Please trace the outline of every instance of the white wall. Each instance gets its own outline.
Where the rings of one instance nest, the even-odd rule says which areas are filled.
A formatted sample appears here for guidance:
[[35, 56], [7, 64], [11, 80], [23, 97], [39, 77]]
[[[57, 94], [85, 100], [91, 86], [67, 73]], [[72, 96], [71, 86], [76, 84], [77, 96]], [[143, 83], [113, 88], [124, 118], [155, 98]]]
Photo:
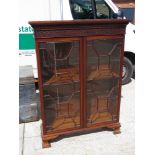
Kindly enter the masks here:
[[62, 0], [49, 0], [50, 14], [50, 19], [53, 20], [61, 20], [62, 18], [61, 9], [62, 11], [61, 5], [62, 7]]
[[49, 4], [49, 0], [20, 0], [19, 3], [19, 20], [20, 24], [23, 23], [28, 23], [26, 22], [31, 21], [36, 20], [34, 21], [41, 20], [50, 20], [50, 13]]

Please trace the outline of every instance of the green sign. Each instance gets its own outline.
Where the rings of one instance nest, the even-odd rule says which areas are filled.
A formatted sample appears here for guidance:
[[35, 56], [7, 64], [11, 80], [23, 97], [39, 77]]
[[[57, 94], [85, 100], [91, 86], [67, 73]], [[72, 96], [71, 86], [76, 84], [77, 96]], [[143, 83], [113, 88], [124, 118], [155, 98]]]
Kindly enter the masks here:
[[23, 25], [19, 27], [19, 50], [31, 50], [33, 49], [34, 51], [35, 47], [35, 42], [33, 32], [33, 28], [30, 26], [23, 26]]
[[24, 33], [22, 34], [23, 33], [19, 34], [19, 50], [24, 50], [35, 49], [35, 45], [34, 36], [33, 34]]

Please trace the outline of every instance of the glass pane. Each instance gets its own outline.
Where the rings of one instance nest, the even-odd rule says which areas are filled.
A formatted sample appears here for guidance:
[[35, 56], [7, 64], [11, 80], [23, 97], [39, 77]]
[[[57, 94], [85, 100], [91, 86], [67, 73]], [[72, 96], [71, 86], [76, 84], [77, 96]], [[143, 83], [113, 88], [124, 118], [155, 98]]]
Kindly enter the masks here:
[[92, 19], [93, 17], [92, 9], [92, 5], [91, 0], [70, 0], [70, 5], [72, 14], [74, 19]]
[[116, 120], [117, 116], [117, 111], [118, 91], [118, 87], [120, 67], [120, 41], [118, 40], [106, 39], [99, 39], [95, 40], [91, 40], [87, 42], [87, 56], [88, 54], [87, 63], [87, 115], [87, 120], [88, 126], [97, 123], [98, 123]]
[[70, 41], [66, 42], [43, 42], [39, 45], [41, 61], [42, 72], [43, 88], [43, 92], [45, 113], [46, 127], [47, 131], [54, 130], [58, 130], [62, 129], [79, 127], [80, 125], [80, 95], [79, 72], [79, 41]]
[[101, 19], [99, 18], [103, 19], [110, 18], [110, 10], [108, 6], [105, 2], [104, 0], [95, 0], [96, 2], [96, 4], [97, 18]]
[[[94, 1], [90, 0], [70, 0], [70, 4], [71, 12], [74, 20], [75, 19], [94, 19], [96, 15], [97, 20], [98, 19], [107, 19], [116, 18], [113, 11], [112, 10], [105, 1], [106, 0], [92, 0]], [[92, 11], [94, 10], [95, 12]]]
[[122, 11], [124, 16], [129, 20], [132, 22], [130, 23], [136, 24], [134, 23], [135, 17], [135, 8], [121, 8], [121, 12]]

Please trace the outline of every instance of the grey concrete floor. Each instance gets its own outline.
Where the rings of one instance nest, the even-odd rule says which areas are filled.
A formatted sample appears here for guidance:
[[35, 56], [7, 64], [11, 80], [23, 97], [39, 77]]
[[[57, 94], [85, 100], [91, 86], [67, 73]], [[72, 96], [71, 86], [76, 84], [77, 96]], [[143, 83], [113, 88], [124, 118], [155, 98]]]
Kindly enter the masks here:
[[51, 144], [51, 148], [42, 149], [41, 133], [40, 131], [41, 121], [34, 122], [30, 123], [24, 123], [19, 125], [19, 143], [20, 141], [19, 150], [19, 154], [22, 155], [134, 155], [135, 144], [134, 123], [135, 108], [134, 107], [135, 102], [134, 101], [134, 91], [135, 80], [133, 80], [128, 84], [123, 86], [122, 89], [121, 107], [120, 112], [121, 134], [115, 135], [110, 131], [106, 131], [100, 130], [97, 132], [92, 132], [88, 134], [85, 134], [67, 137], [61, 139], [57, 141], [52, 142]]

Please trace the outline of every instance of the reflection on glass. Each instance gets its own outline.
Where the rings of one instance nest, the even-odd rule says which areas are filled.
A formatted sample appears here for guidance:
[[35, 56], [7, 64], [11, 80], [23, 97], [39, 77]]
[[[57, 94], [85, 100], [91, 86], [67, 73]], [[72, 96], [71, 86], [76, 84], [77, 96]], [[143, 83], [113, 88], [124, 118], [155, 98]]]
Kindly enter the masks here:
[[41, 61], [42, 73], [43, 89], [44, 101], [45, 111], [46, 127], [48, 131], [53, 130], [58, 130], [62, 129], [79, 127], [80, 125], [80, 99], [79, 76], [79, 41], [72, 41], [68, 42], [43, 42], [39, 45]]
[[97, 18], [101, 19], [105, 19], [108, 18], [106, 19], [110, 18], [111, 9], [109, 7], [104, 0], [95, 0], [96, 4]]
[[87, 121], [88, 125], [92, 125], [93, 124], [98, 123], [115, 120], [117, 117], [117, 109], [116, 104], [117, 106], [118, 90], [118, 84], [120, 68], [120, 44], [119, 40], [105, 39], [99, 39], [95, 40], [89, 40], [87, 43], [87, 96]]
[[[98, 19], [110, 19], [115, 18], [114, 13], [110, 7], [108, 5], [105, 0], [92, 0], [94, 1], [90, 0], [69, 0], [70, 4], [71, 12], [74, 19], [94, 19], [94, 17]], [[96, 11], [93, 11], [94, 10]]]

